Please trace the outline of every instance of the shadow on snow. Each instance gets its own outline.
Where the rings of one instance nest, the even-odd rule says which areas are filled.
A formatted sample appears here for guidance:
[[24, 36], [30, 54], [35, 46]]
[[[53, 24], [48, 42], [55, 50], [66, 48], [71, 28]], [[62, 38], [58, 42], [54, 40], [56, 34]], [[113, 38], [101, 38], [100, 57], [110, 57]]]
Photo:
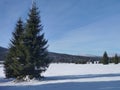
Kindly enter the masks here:
[[59, 80], [65, 80], [78, 79], [91, 78], [97, 78], [101, 77], [99, 78], [104, 77], [113, 77], [120, 76], [120, 74], [90, 74], [86, 75], [73, 75], [59, 76], [55, 76], [45, 77], [44, 81], [48, 81]]
[[[111, 81], [107, 82], [72, 82], [60, 83], [50, 84], [36, 85], [34, 86], [35, 85], [31, 86], [33, 85], [23, 86], [0, 86], [0, 90], [120, 90], [120, 81]], [[42, 81], [48, 81], [59, 80], [76, 79], [89, 78], [104, 77], [113, 77], [120, 76], [120, 74], [98, 74], [94, 75], [76, 75], [60, 76], [51, 77], [47, 77]], [[10, 79], [11, 80], [0, 78], [0, 83], [3, 82], [13, 81]]]
[[[46, 77], [41, 81], [53, 81], [62, 80], [66, 80], [79, 79], [83, 79], [87, 78], [85, 79], [90, 78], [95, 78], [108, 77], [113, 77], [120, 76], [120, 74], [89, 74], [87, 75], [73, 75], [59, 76], [52, 76]], [[9, 82], [14, 80], [15, 79], [10, 79], [0, 78], [0, 83]]]
[[4, 86], [0, 87], [0, 90], [120, 90], [120, 81], [110, 81], [108, 82], [83, 82], [75, 83], [71, 82], [67, 83], [51, 84], [40, 85], [30, 86]]

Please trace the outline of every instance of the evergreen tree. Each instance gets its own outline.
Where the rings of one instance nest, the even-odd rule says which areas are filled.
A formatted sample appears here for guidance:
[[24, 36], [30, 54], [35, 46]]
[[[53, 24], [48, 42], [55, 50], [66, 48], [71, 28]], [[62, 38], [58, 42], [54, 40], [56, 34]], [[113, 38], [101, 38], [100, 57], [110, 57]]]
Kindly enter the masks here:
[[24, 28], [23, 27], [23, 23], [21, 19], [19, 19], [16, 25], [15, 31], [11, 34], [13, 34], [13, 39], [12, 37], [11, 43], [9, 47], [9, 51], [6, 57], [5, 63], [4, 64], [6, 77], [9, 78], [15, 78], [19, 77], [22, 73], [23, 68], [21, 63], [19, 62], [23, 62], [22, 59], [23, 55], [22, 57], [22, 54], [20, 54], [22, 49], [21, 48], [22, 37]]
[[109, 58], [106, 51], [105, 51], [103, 55], [103, 57], [101, 61], [101, 63], [106, 64], [110, 63], [109, 62]]
[[114, 63], [114, 57], [110, 57], [109, 59], [109, 63]]
[[24, 41], [25, 47], [26, 56], [25, 60], [26, 58], [25, 73], [26, 71], [25, 75], [27, 76], [28, 74], [29, 78], [39, 78], [41, 77], [41, 73], [44, 71], [45, 71], [49, 64], [49, 60], [47, 54], [48, 54], [47, 47], [48, 47], [47, 45], [47, 41], [48, 40], [44, 39], [44, 33], [42, 33], [43, 27], [41, 23], [41, 22], [38, 9], [36, 6], [35, 1], [32, 6], [32, 9], [30, 10], [29, 17], [27, 20], [25, 31], [24, 37]]
[[41, 23], [41, 22], [38, 9], [36, 6], [35, 1], [32, 6], [32, 9], [30, 10], [29, 17], [25, 26], [25, 28], [23, 27], [23, 23], [21, 19], [19, 19], [16, 25], [15, 31], [13, 33], [13, 38], [12, 38], [8, 54], [7, 53], [6, 59], [4, 64], [6, 77], [8, 78], [12, 78], [23, 79], [23, 77], [29, 76], [30, 80], [32, 78], [41, 78], [41, 73], [46, 70], [50, 62], [49, 57], [48, 59], [48, 55], [47, 46], [48, 48], [47, 42], [48, 42], [44, 37], [44, 33], [42, 33], [43, 27]]
[[114, 61], [115, 64], [118, 64], [119, 63], [119, 59], [117, 55], [118, 54], [115, 54]]

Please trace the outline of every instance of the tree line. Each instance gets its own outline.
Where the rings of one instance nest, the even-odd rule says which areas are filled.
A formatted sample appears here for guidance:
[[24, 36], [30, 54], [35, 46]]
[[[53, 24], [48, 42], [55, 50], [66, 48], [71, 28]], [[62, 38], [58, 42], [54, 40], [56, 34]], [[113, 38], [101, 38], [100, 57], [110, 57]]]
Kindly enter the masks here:
[[105, 51], [101, 60], [100, 59], [100, 63], [105, 64], [105, 65], [111, 63], [117, 64], [120, 63], [120, 56], [119, 58], [117, 54], [116, 53], [114, 57], [108, 57], [108, 55], [106, 51]]

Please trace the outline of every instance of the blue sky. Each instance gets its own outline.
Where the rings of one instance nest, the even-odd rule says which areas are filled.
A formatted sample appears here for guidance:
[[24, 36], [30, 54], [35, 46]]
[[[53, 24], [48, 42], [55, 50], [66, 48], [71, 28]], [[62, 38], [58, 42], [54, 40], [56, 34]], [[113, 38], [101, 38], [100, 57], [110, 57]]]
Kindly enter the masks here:
[[[45, 37], [49, 41], [48, 44], [50, 45], [48, 49], [50, 51], [55, 52], [72, 54], [83, 55], [89, 54], [92, 55], [102, 55], [105, 50], [109, 53], [107, 54], [112, 54], [116, 53], [120, 54], [120, 0], [36, 0], [38, 6], [41, 12], [40, 14], [41, 16], [42, 23], [44, 27]], [[12, 35], [11, 35], [14, 30], [16, 22], [20, 16], [24, 21], [27, 19], [27, 15], [31, 6], [32, 0], [0, 0], [0, 13], [1, 11], [0, 18], [0, 46], [4, 47], [8, 47], [11, 39]]]

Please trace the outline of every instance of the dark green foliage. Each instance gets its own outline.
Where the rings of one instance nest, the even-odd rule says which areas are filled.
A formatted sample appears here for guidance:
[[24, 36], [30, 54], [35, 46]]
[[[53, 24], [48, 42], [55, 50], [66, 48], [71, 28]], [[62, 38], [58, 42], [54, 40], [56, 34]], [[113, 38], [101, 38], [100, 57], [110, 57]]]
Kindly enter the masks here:
[[38, 13], [37, 10], [35, 3], [34, 2], [32, 9], [30, 10], [29, 19], [28, 18], [24, 33], [23, 32], [23, 27], [22, 22], [23, 21], [19, 20], [17, 26], [16, 24], [16, 29], [14, 33], [13, 31], [13, 39], [11, 40], [11, 44], [9, 50], [9, 52], [6, 58], [5, 65], [5, 69], [6, 77], [10, 78], [11, 77], [22, 77], [29, 75], [30, 78], [36, 77], [36, 78], [40, 77], [41, 72], [45, 71], [48, 66], [49, 61], [47, 55], [47, 45], [46, 47], [47, 42], [44, 38], [44, 34], [41, 34], [40, 31], [42, 31], [42, 27], [39, 15], [39, 11]]
[[109, 57], [109, 63], [113, 63], [114, 61], [114, 57]]
[[0, 47], [0, 63], [2, 63], [5, 58], [7, 51], [7, 49], [2, 47]]
[[9, 53], [7, 55], [5, 63], [4, 62], [5, 68], [5, 73], [7, 78], [9, 78], [13, 77], [19, 79], [23, 79], [23, 77], [29, 76], [30, 79], [35, 78], [39, 78], [41, 77], [41, 73], [46, 70], [50, 62], [49, 58], [48, 57], [48, 53], [47, 49], [48, 45], [47, 44], [47, 40], [44, 39], [44, 33], [42, 33], [43, 25], [42, 27], [41, 21], [39, 15], [38, 8], [37, 8], [35, 3], [33, 3], [32, 9], [30, 11], [29, 16], [27, 22], [24, 26], [26, 27], [24, 28], [23, 29], [23, 24], [21, 20], [19, 20], [16, 26], [15, 32], [13, 32], [13, 38], [12, 38], [9, 50]]
[[44, 33], [41, 33], [43, 28], [43, 27], [40, 20], [38, 9], [35, 4], [36, 3], [34, 3], [31, 10], [30, 9], [29, 17], [27, 21], [25, 30], [24, 41], [25, 43], [24, 44], [25, 46], [26, 58], [25, 57], [26, 61], [25, 70], [26, 74], [30, 76], [30, 78], [36, 77], [36, 78], [40, 77], [42, 72], [45, 71], [48, 66], [49, 62], [49, 60], [47, 56], [48, 54], [47, 47], [49, 47], [45, 44], [47, 44], [47, 40], [44, 39]]
[[109, 58], [106, 51], [105, 53], [104, 51], [103, 57], [101, 61], [101, 63], [105, 64], [109, 64]]
[[11, 43], [9, 48], [9, 52], [6, 57], [5, 63], [4, 64], [6, 77], [9, 78], [20, 76], [22, 74], [21, 70], [22, 72], [23, 66], [22, 68], [22, 63], [20, 62], [23, 62], [21, 58], [23, 58], [20, 56], [23, 56], [19, 53], [21, 53], [21, 45], [22, 39], [23, 29], [24, 31], [23, 26], [23, 21], [22, 23], [21, 19], [19, 19], [16, 25], [15, 31], [11, 34], [13, 34], [13, 39], [12, 37]]
[[119, 62], [119, 57], [117, 55], [116, 53], [113, 61], [113, 63], [118, 64]]

